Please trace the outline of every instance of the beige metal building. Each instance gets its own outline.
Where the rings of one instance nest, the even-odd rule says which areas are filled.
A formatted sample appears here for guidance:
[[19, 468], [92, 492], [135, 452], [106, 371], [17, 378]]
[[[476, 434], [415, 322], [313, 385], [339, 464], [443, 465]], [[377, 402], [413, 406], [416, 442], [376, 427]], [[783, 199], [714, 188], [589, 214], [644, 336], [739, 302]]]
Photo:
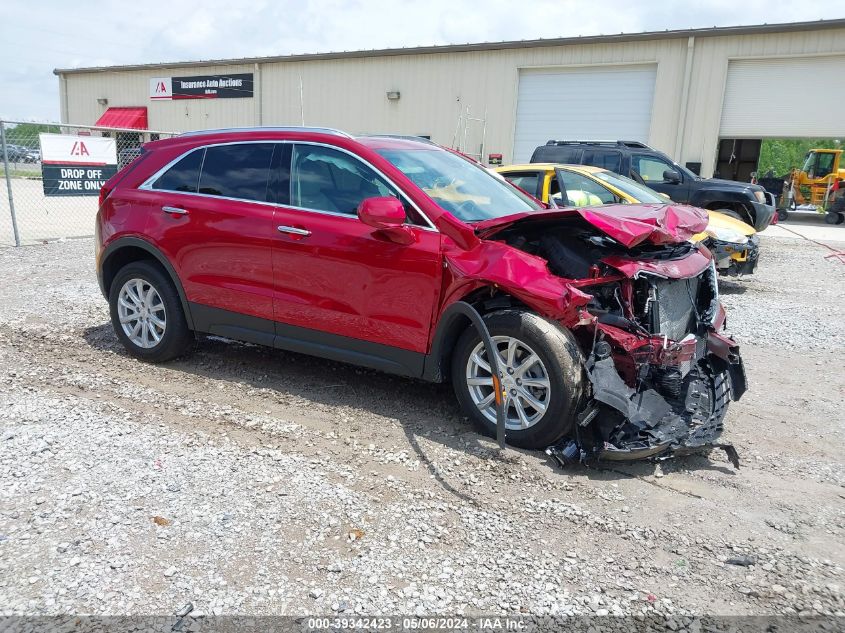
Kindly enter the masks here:
[[62, 122], [84, 124], [123, 122], [133, 127], [170, 131], [253, 125], [304, 125], [336, 127], [354, 133], [385, 133], [423, 135], [488, 160], [491, 154], [502, 154], [504, 162], [528, 161], [533, 148], [551, 139], [638, 139], [668, 153], [680, 163], [700, 163], [701, 175], [712, 176], [721, 144], [723, 153], [737, 147], [735, 139], [845, 136], [841, 105], [845, 104], [845, 18], [827, 21], [507, 42], [300, 55], [248, 59], [55, 70], [60, 82]]

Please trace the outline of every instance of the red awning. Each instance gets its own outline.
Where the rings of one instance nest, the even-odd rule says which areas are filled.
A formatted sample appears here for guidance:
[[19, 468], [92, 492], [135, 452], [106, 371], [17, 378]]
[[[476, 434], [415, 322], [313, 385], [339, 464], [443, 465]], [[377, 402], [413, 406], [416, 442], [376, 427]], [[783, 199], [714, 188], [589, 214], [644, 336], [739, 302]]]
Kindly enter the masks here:
[[147, 119], [147, 107], [109, 107], [103, 115], [96, 121], [95, 125], [105, 127], [139, 129], [143, 130], [147, 129], [148, 124]]

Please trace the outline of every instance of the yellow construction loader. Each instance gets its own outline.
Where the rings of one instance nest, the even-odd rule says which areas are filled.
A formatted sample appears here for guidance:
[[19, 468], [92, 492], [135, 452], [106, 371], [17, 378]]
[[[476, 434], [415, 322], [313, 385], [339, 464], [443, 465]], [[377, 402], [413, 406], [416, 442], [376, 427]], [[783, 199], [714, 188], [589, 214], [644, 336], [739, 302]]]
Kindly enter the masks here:
[[843, 149], [812, 149], [807, 152], [803, 166], [799, 169], [793, 169], [784, 186], [784, 191], [778, 211], [779, 219], [784, 220], [788, 216], [788, 212], [796, 210], [800, 205], [813, 205], [819, 213], [826, 213], [826, 222], [833, 224], [841, 224], [845, 218], [839, 209], [842, 205], [837, 203], [842, 196], [845, 189], [845, 163], [842, 159]]

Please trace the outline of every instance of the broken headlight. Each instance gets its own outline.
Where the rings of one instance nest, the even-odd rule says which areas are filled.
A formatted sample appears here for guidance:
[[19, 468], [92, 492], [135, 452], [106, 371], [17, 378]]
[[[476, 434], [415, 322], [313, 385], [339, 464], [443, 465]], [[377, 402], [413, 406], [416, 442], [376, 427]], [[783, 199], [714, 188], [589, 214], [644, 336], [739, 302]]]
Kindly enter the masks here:
[[708, 280], [712, 295], [712, 299], [708, 308], [702, 316], [706, 316], [711, 326], [715, 326], [719, 313], [720, 298], [719, 295], [718, 282], [715, 259], [711, 259], [709, 269], [709, 276]]
[[723, 227], [708, 225], [706, 233], [717, 240], [730, 243], [743, 245], [748, 242], [748, 237], [739, 231], [729, 227]]

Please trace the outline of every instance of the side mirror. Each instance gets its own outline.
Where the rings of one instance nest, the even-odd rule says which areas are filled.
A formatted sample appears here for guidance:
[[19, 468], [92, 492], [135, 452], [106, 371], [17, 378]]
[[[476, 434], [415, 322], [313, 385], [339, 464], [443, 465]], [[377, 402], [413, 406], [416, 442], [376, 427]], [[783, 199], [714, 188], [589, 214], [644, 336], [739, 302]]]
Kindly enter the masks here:
[[364, 223], [377, 229], [385, 229], [403, 225], [406, 219], [406, 215], [404, 207], [401, 201], [393, 197], [371, 197], [363, 200], [359, 205], [357, 211], [358, 218]]
[[663, 178], [665, 182], [673, 184], [677, 184], [681, 182], [681, 176], [677, 171], [670, 169], [663, 171]]
[[376, 229], [375, 235], [401, 245], [408, 245], [416, 242], [416, 237], [409, 225], [405, 224], [406, 214], [403, 203], [395, 197], [371, 197], [363, 200], [358, 206], [357, 215], [361, 222]]

